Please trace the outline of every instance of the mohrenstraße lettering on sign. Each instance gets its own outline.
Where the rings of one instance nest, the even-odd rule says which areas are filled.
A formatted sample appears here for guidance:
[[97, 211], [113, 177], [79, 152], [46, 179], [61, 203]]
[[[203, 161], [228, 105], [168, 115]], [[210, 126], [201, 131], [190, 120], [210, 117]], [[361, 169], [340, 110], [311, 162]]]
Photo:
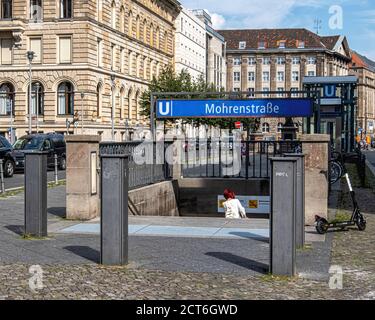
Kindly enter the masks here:
[[157, 118], [219, 118], [217, 117], [232, 118], [261, 117], [311, 117], [313, 114], [313, 99], [269, 99], [235, 100], [157, 100], [156, 107], [156, 112]]

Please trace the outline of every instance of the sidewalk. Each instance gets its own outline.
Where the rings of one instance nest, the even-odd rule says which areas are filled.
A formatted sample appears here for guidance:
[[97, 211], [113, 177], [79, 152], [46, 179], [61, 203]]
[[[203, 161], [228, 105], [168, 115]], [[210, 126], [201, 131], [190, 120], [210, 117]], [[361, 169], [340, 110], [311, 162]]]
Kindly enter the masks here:
[[[146, 217], [129, 217], [129, 249], [130, 265], [135, 268], [154, 270], [219, 273], [228, 274], [268, 274], [269, 254], [269, 221], [262, 219], [230, 220], [215, 218]], [[48, 224], [49, 238], [44, 240], [26, 240], [21, 237], [23, 230], [23, 193], [7, 199], [0, 200], [0, 263], [65, 264], [73, 265], [82, 264], [97, 264], [99, 260], [100, 241], [99, 228], [99, 219], [84, 223], [68, 221], [62, 218], [65, 214], [65, 186], [48, 189]], [[321, 252], [330, 252], [330, 237], [318, 236], [311, 228], [306, 231], [307, 240], [313, 249], [298, 251], [297, 270], [307, 278], [326, 279], [330, 261]]]

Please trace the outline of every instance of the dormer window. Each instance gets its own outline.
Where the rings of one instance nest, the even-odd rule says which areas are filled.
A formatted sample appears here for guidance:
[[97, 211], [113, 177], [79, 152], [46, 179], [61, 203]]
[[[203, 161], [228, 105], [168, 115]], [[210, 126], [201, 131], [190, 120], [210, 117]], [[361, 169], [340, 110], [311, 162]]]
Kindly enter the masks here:
[[266, 43], [264, 41], [260, 41], [259, 43], [258, 41], [258, 49], [266, 49]]
[[283, 41], [279, 41], [279, 49], [285, 49], [286, 47], [286, 41], [282, 40]]
[[304, 48], [305, 48], [305, 41], [297, 41], [297, 47], [301, 49]]
[[246, 48], [246, 42], [245, 41], [241, 41], [240, 43], [239, 41], [239, 49], [243, 50], [244, 49]]

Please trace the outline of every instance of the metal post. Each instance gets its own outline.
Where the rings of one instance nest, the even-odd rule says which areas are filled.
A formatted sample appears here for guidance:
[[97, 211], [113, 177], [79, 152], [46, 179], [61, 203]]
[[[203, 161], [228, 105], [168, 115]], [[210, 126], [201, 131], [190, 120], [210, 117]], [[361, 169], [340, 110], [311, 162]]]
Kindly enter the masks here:
[[112, 90], [112, 104], [111, 121], [111, 129], [112, 141], [115, 141], [114, 125], [115, 109], [115, 75], [113, 74], [111, 74]]
[[271, 178], [271, 191], [270, 244], [270, 272], [275, 275], [295, 276], [296, 270], [296, 256], [295, 233], [296, 229], [295, 222], [295, 218], [296, 210], [295, 206], [296, 200], [296, 172], [297, 162], [296, 158], [271, 158], [272, 173]]
[[150, 126], [152, 137], [153, 140], [156, 141], [156, 137], [155, 122], [155, 103], [153, 94], [151, 92], [150, 107]]
[[39, 130], [39, 89], [40, 87], [38, 81], [36, 84], [36, 130], [37, 134]]
[[3, 166], [3, 161], [4, 160], [0, 159], [0, 172], [1, 188], [0, 193], [5, 193], [4, 175]]
[[27, 51], [27, 56], [29, 63], [29, 134], [32, 134], [32, 61], [35, 55], [36, 54], [32, 51]]
[[101, 248], [100, 263], [106, 265], [124, 265], [128, 263], [128, 155], [101, 155], [101, 244]]
[[303, 248], [305, 244], [305, 154], [284, 154], [285, 157], [296, 158], [297, 160], [297, 177], [296, 184], [297, 182], [296, 193], [297, 191], [296, 198], [296, 247], [299, 248]]
[[81, 133], [83, 136], [84, 128], [84, 122], [83, 107], [84, 92], [81, 92]]
[[47, 237], [47, 156], [48, 152], [41, 152], [25, 152], [25, 234], [38, 237]]
[[54, 154], [54, 164], [55, 174], [54, 172], [55, 176], [55, 183], [57, 186], [58, 182], [58, 158], [57, 154]]

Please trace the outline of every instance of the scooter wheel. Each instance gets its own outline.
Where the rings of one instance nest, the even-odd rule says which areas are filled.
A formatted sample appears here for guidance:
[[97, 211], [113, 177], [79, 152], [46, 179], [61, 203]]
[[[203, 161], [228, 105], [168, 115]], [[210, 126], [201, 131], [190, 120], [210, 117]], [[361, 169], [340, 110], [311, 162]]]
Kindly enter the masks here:
[[364, 216], [359, 216], [357, 221], [356, 223], [359, 230], [360, 231], [365, 231], [366, 229], [366, 220], [362, 217]]
[[326, 222], [322, 220], [318, 220], [320, 221], [317, 221], [316, 225], [316, 229], [319, 234], [325, 234], [327, 232], [328, 228], [328, 226]]

